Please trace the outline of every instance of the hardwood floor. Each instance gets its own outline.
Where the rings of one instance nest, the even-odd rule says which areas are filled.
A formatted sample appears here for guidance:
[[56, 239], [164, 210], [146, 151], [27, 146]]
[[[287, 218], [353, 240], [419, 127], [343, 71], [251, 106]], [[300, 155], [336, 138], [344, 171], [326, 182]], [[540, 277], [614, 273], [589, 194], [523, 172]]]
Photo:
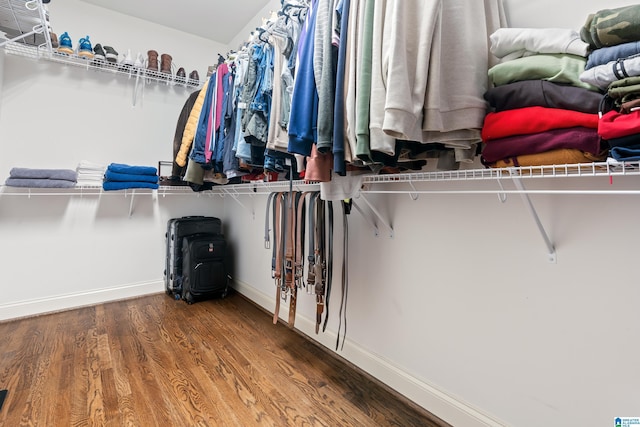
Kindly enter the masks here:
[[388, 389], [306, 338], [281, 324], [273, 325], [269, 315], [238, 294], [232, 294], [224, 300], [212, 300], [189, 305], [159, 294], [58, 313], [0, 323], [0, 388], [9, 390], [0, 414], [0, 426], [244, 426], [443, 426], [447, 424]]

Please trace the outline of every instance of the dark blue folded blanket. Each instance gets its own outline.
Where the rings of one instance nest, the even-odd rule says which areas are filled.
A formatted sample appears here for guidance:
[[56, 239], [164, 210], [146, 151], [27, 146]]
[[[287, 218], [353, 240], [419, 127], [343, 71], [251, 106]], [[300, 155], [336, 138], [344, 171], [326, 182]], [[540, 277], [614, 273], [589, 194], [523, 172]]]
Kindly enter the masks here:
[[633, 146], [615, 146], [610, 149], [610, 154], [615, 160], [622, 161], [640, 161], [640, 145]]
[[158, 175], [141, 175], [120, 173], [107, 170], [104, 175], [106, 181], [111, 181], [126, 182], [130, 181], [143, 182], [158, 183]]
[[72, 181], [61, 179], [39, 179], [35, 178], [31, 179], [27, 178], [7, 178], [4, 185], [15, 187], [38, 188], [71, 188], [75, 187], [76, 183]]
[[141, 166], [131, 165], [116, 163], [111, 163], [107, 168], [108, 171], [125, 174], [144, 175], [157, 175], [157, 168], [150, 166]]
[[24, 178], [29, 179], [51, 179], [73, 181], [74, 183], [77, 179], [77, 173], [75, 170], [65, 169], [47, 169], [14, 167], [10, 171], [10, 178], [15, 178], [20, 179]]
[[154, 189], [158, 189], [159, 185], [156, 183], [152, 183], [136, 181], [123, 182], [111, 181], [103, 181], [103, 189], [106, 191], [120, 190], [127, 189], [143, 188]]

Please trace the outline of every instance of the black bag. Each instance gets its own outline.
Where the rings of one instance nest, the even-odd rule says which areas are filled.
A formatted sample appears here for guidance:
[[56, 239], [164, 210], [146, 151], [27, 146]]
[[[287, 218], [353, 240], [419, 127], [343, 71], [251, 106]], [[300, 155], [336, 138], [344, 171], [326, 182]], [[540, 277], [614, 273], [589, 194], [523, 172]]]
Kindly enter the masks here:
[[228, 278], [225, 260], [226, 256], [226, 239], [221, 235], [194, 235], [183, 238], [182, 247], [182, 299], [190, 304], [194, 302], [212, 298], [218, 296], [224, 298], [228, 292]]
[[165, 235], [166, 245], [166, 255], [164, 275], [165, 286], [165, 290], [167, 294], [172, 296], [176, 299], [180, 299], [182, 292], [181, 286], [182, 278], [182, 245], [184, 236], [189, 236], [206, 234], [211, 235], [222, 235], [222, 227], [220, 218], [200, 216], [186, 216], [188, 217], [174, 218], [170, 219], [167, 224], [167, 231]]

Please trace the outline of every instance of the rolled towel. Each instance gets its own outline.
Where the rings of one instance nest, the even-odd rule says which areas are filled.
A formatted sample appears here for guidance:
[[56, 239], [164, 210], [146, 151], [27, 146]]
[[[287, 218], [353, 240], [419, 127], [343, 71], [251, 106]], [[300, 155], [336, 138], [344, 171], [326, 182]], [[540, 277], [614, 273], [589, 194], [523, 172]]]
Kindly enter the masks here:
[[10, 171], [10, 178], [25, 179], [52, 179], [76, 182], [77, 178], [77, 171], [66, 169], [48, 169], [26, 168], [13, 167]]
[[149, 166], [143, 166], [131, 165], [116, 163], [111, 163], [107, 168], [107, 170], [114, 172], [126, 174], [143, 175], [157, 175], [157, 168]]
[[104, 176], [107, 181], [128, 182], [141, 182], [158, 183], [158, 175], [142, 175], [130, 174], [114, 172], [110, 170], [107, 170], [104, 175]]

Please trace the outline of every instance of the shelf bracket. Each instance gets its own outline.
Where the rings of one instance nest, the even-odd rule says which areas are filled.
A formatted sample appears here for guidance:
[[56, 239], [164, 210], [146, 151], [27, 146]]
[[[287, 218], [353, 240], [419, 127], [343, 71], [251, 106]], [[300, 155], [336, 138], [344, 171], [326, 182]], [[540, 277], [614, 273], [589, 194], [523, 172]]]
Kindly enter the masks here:
[[239, 200], [239, 196], [240, 194], [236, 191], [232, 192], [231, 190], [224, 188], [223, 189], [221, 185], [221, 189], [223, 193], [223, 195], [227, 195], [229, 196], [237, 203], [243, 208], [248, 211], [254, 220], [255, 220], [255, 213], [254, 209], [250, 208], [245, 205]]
[[523, 184], [521, 180], [518, 176], [512, 175], [512, 179], [517, 189], [519, 190], [524, 203], [537, 226], [547, 248], [547, 255], [549, 263], [557, 263], [557, 257], [555, 248], [539, 218], [529, 196], [526, 192]]
[[[379, 211], [366, 199], [364, 195], [360, 193], [357, 199], [361, 199], [369, 208], [377, 218], [379, 222], [387, 228], [390, 232], [390, 237], [393, 238], [394, 236], [394, 231], [392, 226], [387, 222], [383, 218]], [[366, 216], [360, 208], [354, 203], [354, 205], [358, 211], [371, 225], [372, 223], [375, 230], [376, 237], [378, 234], [378, 229], [377, 222], [375, 222]]]
[[374, 221], [369, 218], [356, 203], [352, 199], [352, 205], [362, 216], [369, 225], [374, 229], [374, 233], [376, 237], [379, 235], [379, 230], [377, 226]]
[[[129, 217], [130, 219], [132, 216], [134, 208], [135, 190], [136, 189], [132, 189], [130, 195]], [[127, 192], [125, 189], [125, 196], [127, 196]]]

